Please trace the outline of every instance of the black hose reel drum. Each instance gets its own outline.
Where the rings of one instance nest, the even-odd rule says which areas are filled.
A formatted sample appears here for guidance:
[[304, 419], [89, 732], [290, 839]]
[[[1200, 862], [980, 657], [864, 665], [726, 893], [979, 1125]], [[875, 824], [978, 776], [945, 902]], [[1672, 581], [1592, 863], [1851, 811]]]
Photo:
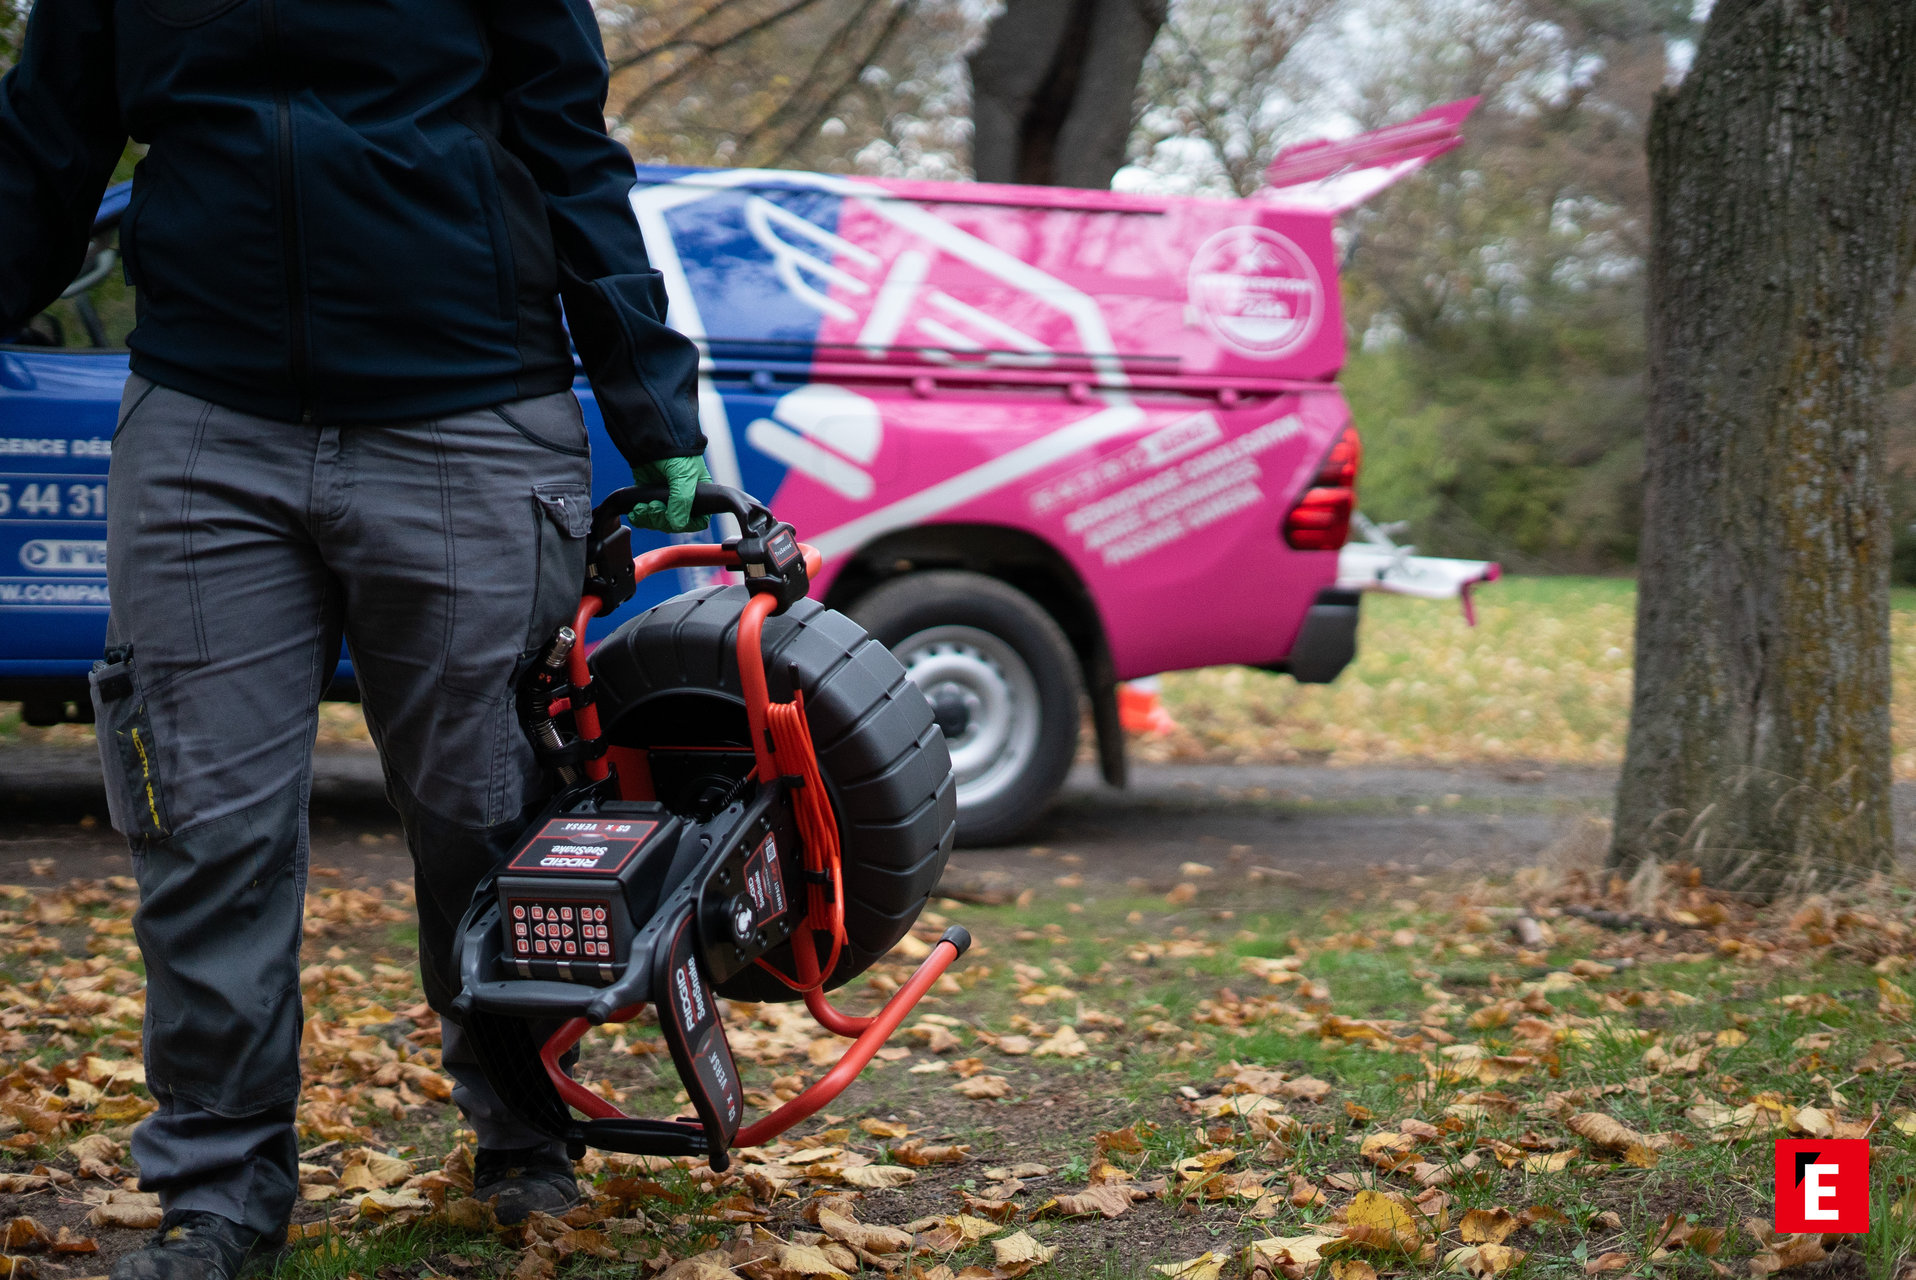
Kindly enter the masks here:
[[[570, 1145], [663, 1155], [703, 1154], [724, 1169], [730, 1146], [760, 1144], [824, 1106], [852, 1080], [970, 940], [954, 927], [876, 1016], [856, 1019], [833, 1009], [824, 994], [864, 972], [907, 934], [937, 884], [953, 842], [957, 807], [949, 757], [930, 705], [888, 650], [845, 616], [804, 597], [818, 559], [760, 504], [724, 486], [701, 485], [694, 512], [735, 515], [743, 533], [723, 544], [672, 545], [632, 560], [621, 513], [657, 494], [629, 488], [611, 495], [595, 512], [588, 581], [573, 627], [562, 628], [518, 689], [520, 720], [562, 791], [479, 887], [456, 941], [463, 989], [453, 1005], [495, 1090], [528, 1125]], [[852, 1039], [840, 1063], [803, 1094], [751, 1126], [743, 1126], [743, 1096], [714, 997], [761, 1002], [803, 1000], [825, 1028]], [[698, 1120], [654, 1120], [628, 1117], [570, 1077], [574, 1045], [594, 1025], [628, 1020], [652, 1004]], [[685, 592], [620, 625], [588, 655], [578, 640], [590, 618], [615, 610], [645, 574], [695, 564], [739, 570], [744, 582]]]

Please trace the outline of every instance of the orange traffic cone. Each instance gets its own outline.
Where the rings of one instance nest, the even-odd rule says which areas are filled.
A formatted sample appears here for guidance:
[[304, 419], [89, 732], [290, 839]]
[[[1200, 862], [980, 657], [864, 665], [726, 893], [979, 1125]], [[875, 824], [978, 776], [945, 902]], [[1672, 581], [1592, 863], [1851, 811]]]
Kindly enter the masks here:
[[1143, 736], [1161, 736], [1174, 732], [1180, 726], [1162, 705], [1159, 694], [1160, 682], [1155, 676], [1143, 679], [1121, 683], [1117, 689], [1120, 724], [1125, 733]]

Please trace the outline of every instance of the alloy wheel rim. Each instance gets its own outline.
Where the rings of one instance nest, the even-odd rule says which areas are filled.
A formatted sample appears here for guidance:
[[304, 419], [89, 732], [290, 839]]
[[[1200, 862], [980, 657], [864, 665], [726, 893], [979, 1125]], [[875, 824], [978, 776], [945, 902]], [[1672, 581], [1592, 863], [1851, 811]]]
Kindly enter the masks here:
[[904, 640], [893, 649], [912, 680], [934, 705], [962, 704], [966, 719], [962, 733], [946, 737], [957, 785], [957, 802], [961, 812], [990, 802], [1011, 786], [1036, 754], [1041, 718], [1037, 683], [1027, 663], [1007, 642], [989, 632], [969, 626], [949, 625], [925, 629]]

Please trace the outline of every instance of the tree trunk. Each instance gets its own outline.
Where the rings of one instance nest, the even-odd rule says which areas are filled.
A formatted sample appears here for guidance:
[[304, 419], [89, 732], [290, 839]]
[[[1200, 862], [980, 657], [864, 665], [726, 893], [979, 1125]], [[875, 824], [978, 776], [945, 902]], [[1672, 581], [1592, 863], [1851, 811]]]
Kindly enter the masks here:
[[1887, 331], [1912, 263], [1912, 197], [1916, 197], [1916, 7], [1905, 0], [1717, 0], [1687, 80], [1658, 101], [1649, 130], [1652, 209], [1648, 331], [1650, 387], [1634, 702], [1611, 855], [1625, 869], [1647, 859], [1695, 861], [1713, 883], [1762, 895], [1851, 878], [1885, 866], [1891, 855], [1888, 585], [1891, 548], [1885, 493], [1884, 395]]
[[1147, 53], [1166, 16], [1166, 0], [1009, 0], [1004, 11], [992, 24], [984, 43], [969, 59], [973, 93], [973, 169], [980, 181], [1105, 188], [1125, 161], [1138, 79]]

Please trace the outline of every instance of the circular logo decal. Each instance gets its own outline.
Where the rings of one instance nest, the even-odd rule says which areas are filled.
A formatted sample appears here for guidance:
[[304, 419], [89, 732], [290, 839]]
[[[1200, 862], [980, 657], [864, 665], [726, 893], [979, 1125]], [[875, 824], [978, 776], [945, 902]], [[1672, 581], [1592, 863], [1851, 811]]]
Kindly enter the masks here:
[[1205, 241], [1194, 256], [1189, 273], [1189, 296], [1206, 328], [1225, 345], [1252, 358], [1274, 359], [1298, 350], [1316, 333], [1324, 310], [1323, 288], [1318, 272], [1306, 254], [1290, 239], [1266, 228], [1239, 225], [1220, 231]]

